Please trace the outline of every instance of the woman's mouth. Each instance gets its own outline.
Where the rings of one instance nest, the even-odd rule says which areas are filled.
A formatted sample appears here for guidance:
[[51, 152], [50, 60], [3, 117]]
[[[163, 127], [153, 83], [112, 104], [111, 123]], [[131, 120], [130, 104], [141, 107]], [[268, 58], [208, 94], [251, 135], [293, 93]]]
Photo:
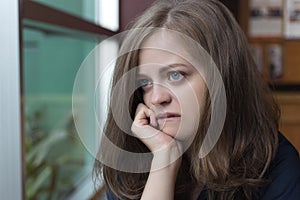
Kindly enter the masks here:
[[164, 112], [166, 113], [159, 113], [156, 117], [157, 121], [160, 122], [172, 121], [176, 121], [180, 120], [181, 115], [176, 113]]

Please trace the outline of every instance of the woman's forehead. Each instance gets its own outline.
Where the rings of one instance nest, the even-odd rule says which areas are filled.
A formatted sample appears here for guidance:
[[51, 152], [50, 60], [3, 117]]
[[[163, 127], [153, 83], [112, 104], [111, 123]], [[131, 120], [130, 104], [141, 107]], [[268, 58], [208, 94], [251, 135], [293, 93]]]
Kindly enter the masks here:
[[174, 50], [179, 51], [184, 51], [184, 46], [185, 46], [182, 40], [179, 39], [180, 37], [179, 33], [166, 29], [160, 29], [158, 30], [157, 30], [153, 33], [145, 40], [141, 46], [142, 50], [144, 48], [151, 48], [160, 49], [171, 52], [174, 52]]

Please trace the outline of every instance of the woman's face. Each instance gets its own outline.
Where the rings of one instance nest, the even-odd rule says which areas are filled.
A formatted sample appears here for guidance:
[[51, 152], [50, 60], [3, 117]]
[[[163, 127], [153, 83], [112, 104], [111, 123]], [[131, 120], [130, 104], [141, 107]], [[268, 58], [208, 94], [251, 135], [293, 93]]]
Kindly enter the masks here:
[[[196, 131], [190, 126], [198, 126], [201, 113], [204, 103], [206, 92], [205, 82], [199, 72], [185, 59], [171, 52], [173, 48], [178, 48], [178, 43], [169, 38], [165, 33], [159, 32], [151, 36], [143, 45], [140, 51], [139, 60], [139, 68], [137, 78], [138, 84], [142, 87], [143, 93], [143, 98], [145, 105], [155, 113], [155, 118], [159, 129], [175, 138], [184, 139]], [[184, 131], [179, 131], [180, 127]]]

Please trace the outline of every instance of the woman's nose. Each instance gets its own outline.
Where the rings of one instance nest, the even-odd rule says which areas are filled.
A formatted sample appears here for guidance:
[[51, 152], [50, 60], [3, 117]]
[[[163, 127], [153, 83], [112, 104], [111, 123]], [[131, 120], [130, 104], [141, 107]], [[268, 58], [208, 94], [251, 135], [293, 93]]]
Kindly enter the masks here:
[[162, 104], [171, 102], [172, 96], [169, 90], [169, 89], [162, 85], [158, 84], [153, 84], [152, 89], [151, 103], [154, 105], [158, 104]]

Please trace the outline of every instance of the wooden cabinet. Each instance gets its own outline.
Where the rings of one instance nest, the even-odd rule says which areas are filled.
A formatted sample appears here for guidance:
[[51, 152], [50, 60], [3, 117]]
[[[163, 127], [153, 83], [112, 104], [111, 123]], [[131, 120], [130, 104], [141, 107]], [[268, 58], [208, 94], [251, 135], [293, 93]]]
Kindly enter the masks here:
[[284, 41], [284, 54], [283, 61], [284, 71], [284, 75], [281, 81], [281, 82], [285, 83], [294, 84], [299, 84], [300, 82], [300, 40], [287, 40], [289, 41]]
[[[278, 101], [281, 109], [280, 129], [283, 133], [298, 150], [300, 153], [300, 86], [300, 39], [286, 39], [282, 36], [283, 37], [250, 37], [248, 33], [248, 29], [250, 9], [249, 4], [251, 0], [240, 0], [238, 5], [239, 9], [238, 16], [238, 20], [249, 41], [250, 45], [254, 45], [255, 44], [260, 46], [262, 50], [262, 72], [267, 81], [268, 81], [276, 86], [285, 86], [285, 89], [282, 91], [275, 91], [274, 95]], [[268, 52], [268, 46], [273, 44], [279, 44], [282, 48], [282, 67], [283, 71], [282, 76], [278, 77], [274, 79], [270, 74], [270, 64]], [[296, 85], [298, 90], [289, 91], [289, 88], [295, 88]]]
[[280, 131], [286, 136], [293, 145], [297, 148], [298, 152], [300, 152], [300, 92], [286, 93], [288, 92], [275, 92], [274, 95], [278, 101], [281, 109]]

